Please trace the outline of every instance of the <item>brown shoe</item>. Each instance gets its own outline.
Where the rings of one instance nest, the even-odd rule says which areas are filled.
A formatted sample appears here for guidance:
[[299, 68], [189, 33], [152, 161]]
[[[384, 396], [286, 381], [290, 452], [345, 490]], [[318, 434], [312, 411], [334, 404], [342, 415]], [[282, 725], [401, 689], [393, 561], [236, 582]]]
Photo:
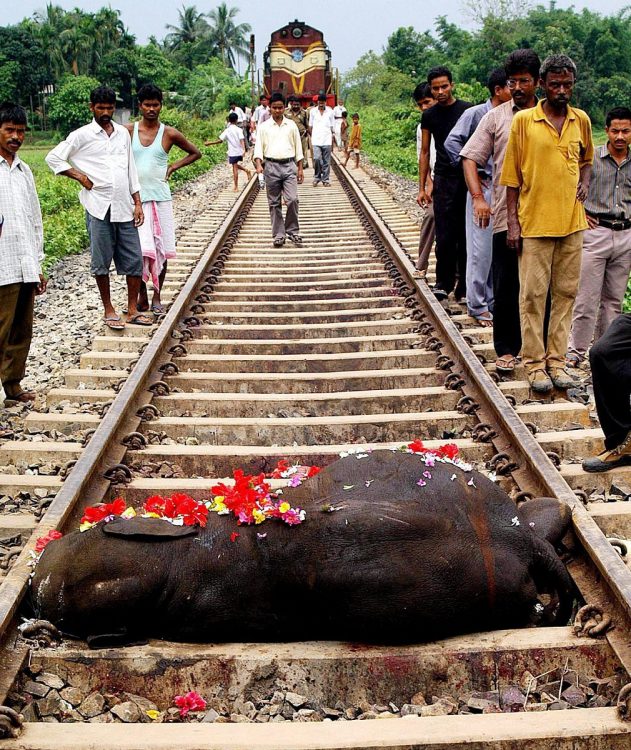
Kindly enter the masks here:
[[631, 432], [629, 432], [622, 443], [614, 448], [603, 452], [596, 457], [585, 459], [582, 463], [582, 467], [584, 471], [592, 473], [608, 471], [618, 467], [631, 465]]
[[531, 389], [535, 392], [545, 394], [551, 392], [554, 384], [544, 369], [537, 369], [528, 374], [528, 379]]

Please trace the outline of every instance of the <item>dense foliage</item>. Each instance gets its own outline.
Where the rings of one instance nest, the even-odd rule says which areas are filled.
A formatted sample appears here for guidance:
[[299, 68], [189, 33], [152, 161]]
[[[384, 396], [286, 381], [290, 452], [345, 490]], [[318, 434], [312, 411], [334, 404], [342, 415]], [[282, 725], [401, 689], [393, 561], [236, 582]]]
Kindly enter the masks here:
[[199, 13], [194, 5], [179, 9], [179, 24], [165, 28], [167, 32], [162, 42], [152, 38], [146, 46], [137, 45], [133, 36], [126, 29], [118, 11], [106, 6], [93, 14], [79, 9], [67, 11], [51, 3], [42, 11], [14, 26], [0, 27], [0, 100], [17, 101], [30, 109], [36, 126], [69, 130], [82, 120], [84, 103], [95, 80], [114, 87], [124, 107], [135, 109], [135, 92], [142, 84], [152, 82], [167, 92], [167, 99], [181, 109], [206, 116], [226, 109], [227, 97], [234, 97], [243, 106], [250, 101], [250, 84], [235, 71], [248, 56], [249, 24], [236, 24], [238, 9], [222, 3], [207, 14]]
[[[399, 28], [388, 39], [383, 54], [367, 53], [345, 77], [345, 87], [352, 106], [357, 107], [374, 104], [388, 108], [397, 104], [407, 105], [414, 86], [424, 79], [429, 68], [438, 64], [449, 65], [456, 81], [476, 88], [467, 92], [474, 101], [485, 97], [482, 87], [490, 70], [502, 63], [509, 52], [520, 47], [534, 48], [542, 59], [550, 54], [563, 52], [570, 55], [577, 64], [579, 73], [574, 99], [575, 103], [586, 110], [597, 125], [602, 125], [607, 110], [617, 105], [628, 103], [631, 98], [631, 12], [628, 8], [608, 17], [585, 9], [579, 12], [571, 8], [558, 9], [553, 1], [546, 7], [541, 4], [531, 9], [523, 4], [498, 1], [484, 3], [485, 15], [478, 17], [479, 27], [476, 31], [465, 31], [441, 16], [436, 19], [434, 31], [418, 31], [411, 27]], [[465, 98], [466, 89], [461, 88], [460, 95]]]

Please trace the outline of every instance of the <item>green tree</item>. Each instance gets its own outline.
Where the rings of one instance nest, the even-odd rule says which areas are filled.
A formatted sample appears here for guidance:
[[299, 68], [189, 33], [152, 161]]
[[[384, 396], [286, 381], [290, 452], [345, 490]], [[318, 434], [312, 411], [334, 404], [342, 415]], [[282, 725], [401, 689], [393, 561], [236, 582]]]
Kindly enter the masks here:
[[48, 114], [51, 122], [65, 134], [89, 122], [92, 117], [89, 107], [89, 98], [91, 90], [100, 84], [94, 77], [80, 76], [69, 76], [64, 79], [56, 92], [50, 97]]
[[36, 100], [41, 86], [49, 81], [44, 52], [39, 40], [29, 26], [9, 26], [0, 28], [0, 101], [9, 100], [26, 105], [30, 103], [31, 96]]
[[391, 34], [384, 51], [383, 60], [386, 65], [399, 70], [413, 77], [424, 77], [428, 70], [441, 62], [441, 55], [436, 48], [436, 42], [428, 31], [420, 33], [415, 31], [413, 27], [401, 27]]
[[147, 83], [153, 83], [165, 91], [174, 91], [183, 89], [184, 85], [190, 74], [188, 70], [171, 59], [167, 55], [154, 40], [145, 46], [135, 48], [136, 76], [136, 83], [138, 87]]
[[137, 75], [137, 61], [133, 50], [118, 48], [108, 53], [103, 56], [97, 70], [98, 78], [106, 83], [117, 91], [121, 97], [125, 106], [133, 107], [134, 91]]
[[346, 93], [350, 109], [373, 104], [387, 108], [402, 104], [408, 105], [417, 81], [401, 71], [386, 65], [382, 56], [376, 55], [373, 51], [369, 51], [359, 59], [355, 67], [347, 73], [343, 80], [343, 88]]
[[202, 13], [197, 12], [196, 6], [184, 6], [178, 11], [179, 21], [177, 26], [167, 24], [166, 28], [170, 30], [165, 39], [165, 45], [173, 54], [173, 59], [191, 69], [197, 64], [202, 63], [210, 54], [212, 50], [212, 45], [210, 41], [210, 28]]
[[235, 24], [234, 19], [239, 12], [239, 8], [233, 7], [228, 8], [224, 1], [217, 8], [212, 10], [207, 14], [212, 23], [210, 39], [223, 63], [234, 69], [236, 60], [235, 55], [248, 56], [248, 44], [247, 35], [252, 31], [248, 23]]
[[209, 117], [217, 111], [219, 97], [224, 89], [237, 85], [240, 80], [232, 70], [228, 68], [217, 58], [213, 58], [207, 64], [196, 66], [187, 83], [185, 91], [185, 108], [201, 117]]

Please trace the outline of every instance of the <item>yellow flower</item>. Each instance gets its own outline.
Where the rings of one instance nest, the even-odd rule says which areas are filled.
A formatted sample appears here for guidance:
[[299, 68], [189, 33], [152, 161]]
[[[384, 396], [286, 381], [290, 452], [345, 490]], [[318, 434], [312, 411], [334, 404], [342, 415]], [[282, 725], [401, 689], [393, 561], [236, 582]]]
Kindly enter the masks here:
[[146, 710], [146, 714], [151, 720], [155, 720], [160, 716], [160, 712], [156, 710]]
[[279, 511], [281, 514], [285, 513], [290, 510], [291, 507], [289, 503], [285, 501], [286, 502], [282, 502], [279, 506]]
[[211, 510], [218, 513], [227, 513], [228, 509], [224, 502], [224, 496], [216, 496], [214, 499], [214, 503]]
[[253, 510], [252, 514], [256, 524], [258, 525], [266, 520], [266, 515], [263, 511], [259, 510]]
[[87, 530], [93, 527], [96, 524], [86, 521], [80, 525], [79, 530], [82, 532]]
[[134, 508], [132, 507], [128, 507], [121, 515], [122, 518], [130, 519], [136, 517], [136, 512]]

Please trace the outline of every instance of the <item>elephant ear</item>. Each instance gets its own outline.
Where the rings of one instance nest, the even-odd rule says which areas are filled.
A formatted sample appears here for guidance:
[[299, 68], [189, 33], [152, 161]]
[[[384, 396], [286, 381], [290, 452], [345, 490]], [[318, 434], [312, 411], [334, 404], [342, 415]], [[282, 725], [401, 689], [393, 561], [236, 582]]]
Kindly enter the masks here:
[[518, 515], [522, 523], [529, 525], [535, 534], [541, 538], [545, 539], [554, 546], [558, 544], [568, 529], [571, 523], [572, 511], [569, 505], [555, 498], [542, 497], [528, 500], [518, 506]]
[[118, 537], [126, 537], [134, 539], [145, 539], [159, 541], [195, 535], [199, 532], [197, 526], [178, 526], [164, 520], [156, 518], [141, 518], [137, 517], [130, 519], [117, 518], [103, 525], [102, 530], [106, 534]]

